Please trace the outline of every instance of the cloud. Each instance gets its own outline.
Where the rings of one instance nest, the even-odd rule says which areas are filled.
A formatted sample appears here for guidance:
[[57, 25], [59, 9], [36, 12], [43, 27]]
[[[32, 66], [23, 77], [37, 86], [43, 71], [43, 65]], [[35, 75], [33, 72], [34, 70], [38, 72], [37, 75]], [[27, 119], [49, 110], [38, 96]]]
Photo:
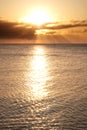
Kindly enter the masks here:
[[26, 25], [22, 23], [10, 22], [2, 20], [0, 20], [0, 39], [34, 39], [35, 37], [35, 28], [29, 25]]
[[[19, 39], [19, 40], [21, 39], [26, 40], [24, 39], [32, 40], [36, 39], [36, 35], [35, 31], [41, 29], [48, 29], [48, 31], [44, 34], [51, 35], [61, 35], [61, 34], [65, 35], [67, 33], [72, 35], [74, 34], [79, 35], [80, 32], [82, 34], [83, 32], [85, 36], [87, 32], [87, 20], [79, 21], [72, 20], [70, 23], [61, 23], [57, 22], [51, 23], [46, 23], [39, 27], [35, 26], [36, 25], [26, 24], [14, 22], [12, 22], [1, 20], [0, 21], [0, 39]], [[81, 29], [77, 29], [77, 27], [81, 27]]]
[[40, 28], [45, 29], [49, 29], [53, 30], [57, 29], [55, 30], [59, 29], [57, 30], [61, 29], [65, 29], [77, 27], [87, 27], [87, 20], [82, 20], [84, 21], [71, 21], [71, 22], [67, 24], [65, 23], [66, 24], [59, 23], [55, 22], [57, 23], [49, 23], [45, 24]]
[[87, 29], [84, 29], [83, 32], [86, 33], [87, 31]]

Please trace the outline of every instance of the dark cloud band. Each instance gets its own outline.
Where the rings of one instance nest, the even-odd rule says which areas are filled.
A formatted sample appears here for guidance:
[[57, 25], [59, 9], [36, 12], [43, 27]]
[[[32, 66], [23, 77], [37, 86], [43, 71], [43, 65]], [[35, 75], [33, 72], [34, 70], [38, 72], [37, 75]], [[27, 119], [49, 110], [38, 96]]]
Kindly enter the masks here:
[[23, 24], [14, 22], [2, 21], [1, 19], [0, 24], [0, 38], [13, 39], [13, 38], [22, 39], [31, 39], [35, 38], [35, 29], [31, 26], [32, 27], [28, 26], [27, 26]]

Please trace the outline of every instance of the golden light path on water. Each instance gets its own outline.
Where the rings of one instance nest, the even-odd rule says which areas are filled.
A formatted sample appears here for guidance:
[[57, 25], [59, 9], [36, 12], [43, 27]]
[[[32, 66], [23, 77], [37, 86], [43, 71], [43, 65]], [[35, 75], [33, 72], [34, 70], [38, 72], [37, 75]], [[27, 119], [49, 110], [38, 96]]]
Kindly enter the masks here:
[[[34, 52], [33, 51], [34, 55], [32, 57], [30, 65], [30, 70], [31, 71], [27, 72], [26, 77], [27, 75], [27, 82], [26, 84], [28, 88], [28, 89], [32, 92], [29, 93], [29, 97], [30, 95], [32, 100], [39, 100], [45, 98], [48, 94], [47, 90], [46, 89], [46, 84], [48, 75], [47, 64], [46, 58], [44, 54], [45, 52], [44, 48], [40, 47], [36, 47], [35, 45]], [[31, 95], [30, 94], [31, 93]]]

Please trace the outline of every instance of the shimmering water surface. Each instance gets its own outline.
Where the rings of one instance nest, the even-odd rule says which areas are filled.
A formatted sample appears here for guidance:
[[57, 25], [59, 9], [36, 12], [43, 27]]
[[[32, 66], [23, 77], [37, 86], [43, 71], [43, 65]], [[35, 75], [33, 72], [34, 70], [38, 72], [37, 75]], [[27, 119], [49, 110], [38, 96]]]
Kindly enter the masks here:
[[0, 45], [0, 130], [4, 129], [5, 130], [43, 130], [87, 130], [87, 45]]

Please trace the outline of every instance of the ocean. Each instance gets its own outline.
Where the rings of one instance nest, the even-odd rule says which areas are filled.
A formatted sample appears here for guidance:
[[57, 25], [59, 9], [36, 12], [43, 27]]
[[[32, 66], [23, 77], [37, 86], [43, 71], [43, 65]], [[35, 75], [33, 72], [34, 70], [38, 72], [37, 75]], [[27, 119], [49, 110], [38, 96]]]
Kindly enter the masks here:
[[52, 45], [15, 45], [7, 44], [9, 45], [0, 44], [0, 130], [87, 130], [87, 45], [75, 44], [62, 44], [56, 45], [58, 44]]

